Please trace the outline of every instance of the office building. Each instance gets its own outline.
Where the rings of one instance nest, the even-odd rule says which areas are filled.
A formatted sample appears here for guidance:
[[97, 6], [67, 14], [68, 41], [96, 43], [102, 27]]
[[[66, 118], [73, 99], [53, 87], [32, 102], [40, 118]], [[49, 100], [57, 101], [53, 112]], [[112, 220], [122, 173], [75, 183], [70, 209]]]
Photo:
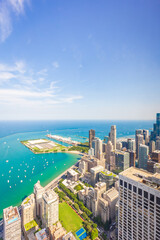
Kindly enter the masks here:
[[106, 188], [107, 190], [113, 186], [114, 186], [115, 182], [118, 180], [118, 176], [112, 172], [111, 172], [106, 169], [102, 170], [104, 171], [99, 172], [99, 181], [101, 182], [105, 182], [106, 184]]
[[156, 143], [156, 138], [159, 137], [160, 137], [160, 113], [157, 113], [156, 118], [156, 122], [153, 126], [153, 131], [151, 133], [150, 137], [150, 141], [155, 141]]
[[90, 148], [88, 152], [89, 157], [90, 156], [94, 156], [94, 149], [92, 148]]
[[160, 150], [160, 137], [157, 137], [156, 142], [156, 150]]
[[116, 144], [116, 148], [117, 150], [121, 150], [122, 148], [122, 142], [117, 142]]
[[139, 168], [147, 169], [147, 164], [148, 158], [149, 150], [148, 146], [141, 144], [139, 146]]
[[152, 174], [144, 170], [132, 167], [124, 171], [119, 174], [119, 198], [118, 221], [118, 240], [156, 240], [160, 239], [160, 174], [156, 173], [157, 174]]
[[36, 207], [34, 194], [31, 194], [31, 195], [24, 199], [21, 205], [22, 209], [22, 214], [21, 219], [22, 217], [22, 222], [23, 226], [28, 223], [35, 219], [36, 217]]
[[127, 139], [127, 149], [133, 151], [135, 151], [135, 140], [131, 139]]
[[149, 142], [149, 130], [143, 130], [144, 142], [147, 146]]
[[3, 223], [4, 221], [3, 230], [3, 240], [21, 240], [21, 219], [18, 208], [10, 206], [10, 207], [7, 208], [3, 210]]
[[104, 170], [104, 167], [99, 165], [90, 169], [91, 177], [91, 185], [94, 186], [99, 180], [99, 173]]
[[47, 190], [42, 196], [42, 221], [43, 227], [47, 228], [55, 223], [59, 220], [59, 202], [58, 195], [52, 190]]
[[130, 161], [129, 158], [129, 153], [127, 152], [116, 150], [115, 153], [115, 164], [117, 169], [125, 170], [125, 169], [129, 168]]
[[99, 159], [103, 158], [102, 157], [102, 140], [98, 138], [94, 138], [92, 142], [92, 147], [94, 150], [94, 156]]
[[106, 155], [106, 168], [109, 169], [110, 169], [111, 161], [111, 153], [113, 150], [113, 146], [110, 140], [109, 142], [108, 140], [108, 144], [107, 142], [105, 151]]
[[112, 127], [111, 125], [111, 130], [109, 135], [111, 143], [112, 143], [114, 151], [116, 148], [116, 127], [114, 124]]
[[91, 129], [90, 131], [89, 129], [89, 148], [93, 147], [92, 146], [92, 142], [95, 137], [95, 130]]
[[128, 150], [129, 154], [129, 167], [133, 167], [131, 166], [135, 167], [136, 153], [134, 151]]
[[149, 153], [152, 154], [153, 150], [154, 152], [156, 148], [155, 145], [155, 141], [150, 141], [149, 144]]
[[[140, 144], [144, 144], [144, 138], [142, 134], [138, 134], [137, 136], [136, 134], [136, 158], [139, 159], [139, 146]], [[136, 129], [136, 131], [137, 131], [137, 130]]]

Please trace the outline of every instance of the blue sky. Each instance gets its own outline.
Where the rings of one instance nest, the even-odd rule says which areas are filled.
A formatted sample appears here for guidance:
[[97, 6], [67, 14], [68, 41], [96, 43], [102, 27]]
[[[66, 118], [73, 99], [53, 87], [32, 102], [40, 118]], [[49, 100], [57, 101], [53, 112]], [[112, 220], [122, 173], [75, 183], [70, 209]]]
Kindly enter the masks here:
[[0, 119], [106, 119], [155, 119], [155, 113], [160, 111], [160, 5], [160, 0], [116, 0], [29, 0], [0, 0]]

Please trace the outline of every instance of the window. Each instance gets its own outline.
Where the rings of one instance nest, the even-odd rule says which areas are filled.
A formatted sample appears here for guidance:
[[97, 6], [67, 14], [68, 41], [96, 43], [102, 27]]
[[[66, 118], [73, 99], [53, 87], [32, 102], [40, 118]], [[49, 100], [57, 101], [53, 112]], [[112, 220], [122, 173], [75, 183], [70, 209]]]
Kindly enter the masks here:
[[144, 191], [144, 197], [148, 199], [148, 192]]
[[129, 184], [129, 190], [132, 190], [132, 186], [133, 185]]
[[154, 201], [154, 195], [152, 194], [150, 194], [150, 199], [153, 203]]
[[138, 194], [142, 196], [142, 189], [138, 188]]
[[124, 182], [124, 187], [127, 188], [127, 182]]
[[137, 191], [137, 187], [135, 186], [133, 186], [133, 190], [136, 194]]
[[156, 202], [159, 206], [160, 204], [160, 198], [158, 196], [156, 199]]
[[123, 186], [123, 182], [124, 181], [120, 180], [120, 185]]

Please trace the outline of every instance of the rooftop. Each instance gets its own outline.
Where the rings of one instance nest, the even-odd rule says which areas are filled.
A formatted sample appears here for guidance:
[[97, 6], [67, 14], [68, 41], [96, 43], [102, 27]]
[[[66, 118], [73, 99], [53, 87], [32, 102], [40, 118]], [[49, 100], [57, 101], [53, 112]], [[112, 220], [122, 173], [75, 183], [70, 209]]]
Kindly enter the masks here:
[[11, 206], [3, 210], [4, 221], [8, 224], [14, 223], [12, 222], [19, 220], [17, 219], [21, 219], [20, 218], [19, 212], [17, 207], [13, 207]]
[[72, 169], [69, 169], [68, 172], [70, 175], [75, 176], [78, 174], [77, 172]]
[[64, 236], [63, 236], [62, 240], [76, 240], [76, 239], [72, 233], [70, 232], [68, 233]]
[[23, 208], [26, 208], [30, 206], [35, 202], [34, 195], [35, 194], [31, 194], [31, 195], [24, 199], [21, 205]]
[[97, 171], [95, 172], [100, 171], [101, 171], [105, 168], [103, 166], [99, 165], [97, 166], [96, 166], [92, 168], [91, 167], [91, 171]]
[[43, 197], [48, 204], [57, 200], [58, 198], [58, 196], [53, 190], [50, 190], [46, 191], [43, 195]]
[[119, 194], [117, 190], [113, 187], [112, 188], [105, 192], [105, 194], [111, 201], [118, 197]]
[[48, 235], [45, 228], [35, 234], [37, 240], [47, 240], [48, 239]]
[[160, 191], [160, 173], [156, 173], [154, 174], [142, 169], [134, 168], [136, 167], [132, 167], [130, 168], [129, 168], [120, 173], [119, 176], [124, 176], [135, 181], [142, 183], [148, 186]]

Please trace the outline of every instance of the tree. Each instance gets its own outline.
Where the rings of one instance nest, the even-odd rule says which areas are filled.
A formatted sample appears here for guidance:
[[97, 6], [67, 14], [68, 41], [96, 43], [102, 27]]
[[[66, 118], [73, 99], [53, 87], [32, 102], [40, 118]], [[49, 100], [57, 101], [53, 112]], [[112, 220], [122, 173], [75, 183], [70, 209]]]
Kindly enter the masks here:
[[77, 211], [79, 211], [79, 206], [76, 202], [74, 205], [74, 206]]
[[91, 232], [91, 239], [93, 240], [98, 237], [98, 231], [95, 227]]

